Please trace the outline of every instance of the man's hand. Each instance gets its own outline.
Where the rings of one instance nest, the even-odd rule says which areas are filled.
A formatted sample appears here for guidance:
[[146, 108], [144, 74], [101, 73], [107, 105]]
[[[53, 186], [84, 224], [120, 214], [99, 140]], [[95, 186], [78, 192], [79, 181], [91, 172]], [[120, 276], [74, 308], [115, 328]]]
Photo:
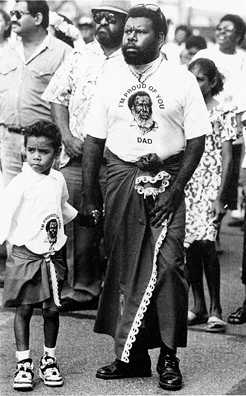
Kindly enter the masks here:
[[65, 151], [70, 158], [75, 158], [81, 156], [83, 152], [83, 142], [78, 138], [72, 136], [68, 139], [63, 139], [63, 143], [65, 147]]
[[213, 208], [214, 216], [215, 218], [214, 223], [220, 223], [223, 218], [224, 217], [226, 213], [226, 209], [227, 205], [224, 205], [224, 204], [221, 200], [217, 199], [213, 202]]
[[170, 186], [165, 192], [160, 194], [156, 199], [154, 206], [150, 213], [151, 218], [150, 222], [151, 226], [160, 227], [165, 220], [167, 220], [167, 224], [170, 224], [177, 209], [182, 199], [183, 195], [183, 190], [173, 189]]

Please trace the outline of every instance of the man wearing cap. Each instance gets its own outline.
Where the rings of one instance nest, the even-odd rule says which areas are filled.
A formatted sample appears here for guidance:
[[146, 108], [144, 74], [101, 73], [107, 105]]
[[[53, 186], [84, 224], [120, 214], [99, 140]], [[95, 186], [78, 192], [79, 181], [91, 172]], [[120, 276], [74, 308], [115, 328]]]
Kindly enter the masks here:
[[[131, 8], [127, 17], [124, 31], [122, 48], [125, 61], [117, 70], [101, 79], [85, 123], [86, 136], [83, 157], [83, 194], [79, 217], [82, 225], [97, 226], [97, 216], [103, 208], [98, 205], [94, 188], [99, 169], [100, 159], [105, 151], [107, 163], [105, 206], [105, 241], [108, 265], [95, 325], [95, 332], [111, 335], [115, 341], [115, 350], [117, 358], [113, 363], [98, 369], [96, 374], [97, 378], [110, 380], [131, 377], [147, 377], [151, 375], [151, 363], [148, 349], [161, 347], [157, 368], [160, 378], [159, 383], [162, 388], [169, 390], [179, 390], [182, 385], [182, 377], [176, 355], [177, 347], [185, 347], [187, 342], [188, 287], [184, 272], [184, 253], [185, 217], [184, 188], [199, 162], [204, 149], [205, 134], [212, 131], [203, 97], [196, 80], [185, 68], [174, 67], [159, 53], [167, 32], [166, 20], [159, 7], [152, 4], [141, 4]], [[132, 119], [133, 102], [138, 115], [138, 129]], [[151, 111], [151, 123], [146, 123]], [[154, 128], [148, 128], [155, 121]]]
[[[84, 122], [98, 78], [101, 74], [109, 73], [118, 68], [123, 59], [121, 45], [125, 19], [130, 6], [130, 1], [103, 0], [100, 6], [91, 9], [95, 23], [95, 41], [88, 44], [80, 50], [75, 50], [53, 77], [43, 96], [45, 100], [51, 102], [53, 119], [60, 128], [63, 139], [63, 146], [60, 161], [60, 168], [66, 180], [70, 198], [70, 202], [75, 208], [79, 208], [82, 190], [82, 172], [81, 165], [84, 141]], [[62, 291], [62, 300], [63, 310], [70, 310], [88, 308], [96, 308], [101, 289], [102, 279], [99, 245], [103, 230], [93, 229], [84, 229], [76, 220], [67, 225], [66, 232], [68, 238], [66, 249], [66, 255], [68, 270], [68, 277]]]

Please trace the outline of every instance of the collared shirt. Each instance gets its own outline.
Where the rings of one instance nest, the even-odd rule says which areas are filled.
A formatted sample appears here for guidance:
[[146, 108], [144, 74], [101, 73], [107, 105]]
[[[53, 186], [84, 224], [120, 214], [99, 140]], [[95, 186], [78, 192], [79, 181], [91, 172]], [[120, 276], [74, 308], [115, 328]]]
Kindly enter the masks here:
[[[201, 91], [193, 74], [180, 66], [176, 66], [164, 59], [158, 58], [153, 64], [153, 68], [143, 75], [144, 81], [140, 82], [137, 76], [128, 65], [124, 64], [108, 76], [102, 78], [93, 99], [90, 110], [85, 122], [85, 133], [97, 138], [106, 139], [106, 146], [121, 159], [128, 162], [137, 162], [142, 156], [152, 153], [156, 153], [162, 161], [185, 150], [186, 141], [210, 133], [211, 127], [206, 106]], [[143, 135], [141, 130], [132, 127], [132, 104], [137, 96], [144, 96], [149, 98], [151, 119], [155, 122], [155, 128], [148, 131]], [[143, 117], [140, 110], [138, 117]]]
[[71, 47], [49, 34], [47, 36], [31, 57], [27, 61], [25, 58], [22, 40], [17, 40], [4, 54], [0, 59], [0, 124], [10, 125], [17, 127], [25, 127], [39, 120], [51, 120], [50, 108], [50, 104], [41, 99], [41, 96], [53, 75], [71, 51]]
[[[104, 74], [109, 73], [117, 68], [123, 61], [123, 56], [120, 48], [108, 57], [106, 57], [99, 43], [95, 40], [94, 42], [88, 44], [80, 50], [74, 50], [71, 54], [57, 71], [46, 89], [42, 97], [45, 101], [61, 104], [69, 108], [69, 127], [72, 135], [84, 141], [84, 121], [89, 109], [91, 101], [98, 78]], [[63, 147], [60, 159], [60, 167], [65, 166], [69, 159]]]
[[35, 254], [44, 254], [53, 251], [59, 251], [65, 243], [67, 238], [64, 232], [64, 225], [70, 221], [77, 215], [77, 211], [67, 202], [68, 198], [68, 193], [65, 180], [61, 172], [51, 169], [49, 175], [40, 174], [33, 171], [27, 163], [24, 163], [22, 172], [13, 179], [4, 190], [1, 197], [0, 208], [0, 244], [7, 240], [14, 245], [20, 246], [24, 245]]

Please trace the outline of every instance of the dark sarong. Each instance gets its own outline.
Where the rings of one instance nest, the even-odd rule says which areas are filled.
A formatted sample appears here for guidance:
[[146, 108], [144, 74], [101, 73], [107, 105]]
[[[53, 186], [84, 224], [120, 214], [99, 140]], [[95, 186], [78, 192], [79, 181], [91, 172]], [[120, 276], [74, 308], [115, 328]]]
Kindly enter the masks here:
[[[178, 346], [186, 346], [187, 334], [188, 288], [184, 273], [184, 247], [185, 206], [183, 200], [177, 211], [174, 219], [166, 233], [165, 226], [157, 228], [150, 226], [147, 204], [149, 188], [158, 200], [158, 192], [153, 191], [155, 186], [157, 190], [168, 188], [167, 184], [173, 182], [180, 166], [183, 156], [177, 155], [164, 162], [152, 161], [157, 166], [147, 167], [144, 160], [136, 164], [124, 162], [108, 150], [106, 154], [107, 160], [107, 171], [105, 221], [106, 249], [108, 260], [108, 265], [105, 282], [98, 311], [95, 327], [95, 332], [111, 335], [115, 340], [116, 357], [128, 363], [130, 351], [140, 329], [144, 337], [144, 343], [147, 348], [155, 348], [161, 345], [161, 340], [172, 349]], [[170, 178], [164, 176], [165, 182], [159, 181], [153, 184], [149, 183], [149, 177], [155, 178], [162, 171], [168, 172]], [[143, 191], [137, 187], [143, 180]]]
[[[32, 252], [24, 246], [13, 246], [12, 251], [7, 260], [6, 265], [3, 300], [3, 307], [16, 307], [25, 304], [31, 304], [37, 307], [57, 309], [54, 302], [52, 290], [51, 273], [50, 274], [49, 264], [43, 255], [38, 255]], [[55, 268], [58, 285], [58, 293], [60, 291], [66, 270], [63, 260], [60, 253], [56, 252], [52, 257], [52, 262]]]

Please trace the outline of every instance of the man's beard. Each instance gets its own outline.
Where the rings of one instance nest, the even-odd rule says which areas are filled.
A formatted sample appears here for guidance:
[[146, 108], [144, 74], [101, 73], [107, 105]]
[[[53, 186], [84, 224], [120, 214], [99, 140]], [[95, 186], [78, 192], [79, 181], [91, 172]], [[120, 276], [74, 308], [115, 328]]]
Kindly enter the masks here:
[[156, 58], [156, 47], [153, 42], [153, 45], [149, 46], [149, 47], [148, 51], [143, 51], [140, 49], [134, 47], [135, 51], [133, 52], [127, 52], [128, 48], [132, 48], [127, 46], [129, 45], [124, 45], [122, 48], [123, 55], [125, 60], [127, 64], [134, 65], [142, 65], [147, 64], [155, 60]]
[[115, 48], [120, 46], [122, 41], [123, 30], [116, 33], [112, 34], [109, 30], [104, 28], [102, 31], [100, 27], [96, 32], [96, 38], [101, 45], [106, 48]]

